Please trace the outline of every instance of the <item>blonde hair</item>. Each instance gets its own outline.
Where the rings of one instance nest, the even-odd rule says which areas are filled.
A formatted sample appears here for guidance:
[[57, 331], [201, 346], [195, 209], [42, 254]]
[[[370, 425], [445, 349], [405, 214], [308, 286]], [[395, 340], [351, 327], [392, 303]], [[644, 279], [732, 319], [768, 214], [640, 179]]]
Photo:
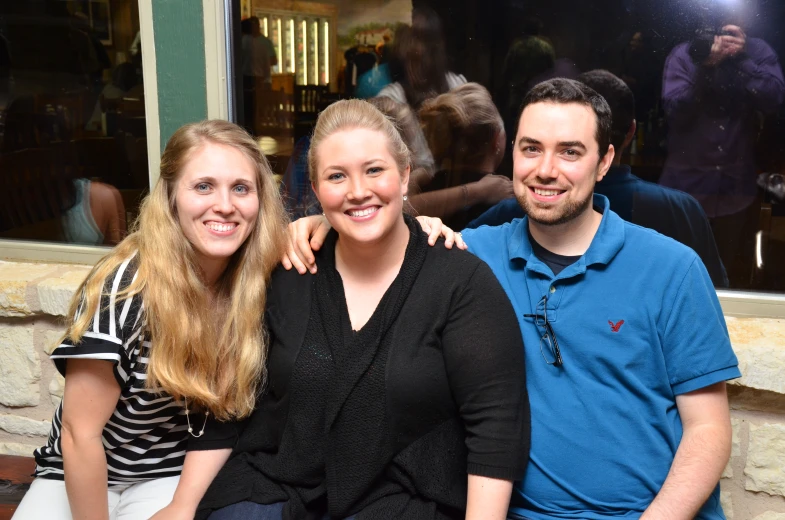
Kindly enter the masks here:
[[481, 163], [495, 149], [499, 133], [504, 130], [503, 121], [488, 91], [482, 86], [476, 83], [466, 83], [446, 93], [424, 102], [419, 112], [419, 116], [427, 143], [433, 155], [437, 169], [451, 169], [455, 167], [474, 167]]
[[[120, 295], [123, 299], [140, 293], [144, 303], [147, 334], [152, 344], [147, 371], [146, 387], [154, 391], [163, 390], [176, 399], [188, 398], [195, 406], [208, 410], [220, 419], [243, 418], [253, 410], [257, 388], [264, 382], [266, 355], [263, 317], [270, 274], [279, 262], [284, 247], [287, 218], [268, 163], [255, 141], [240, 127], [223, 120], [208, 120], [183, 126], [171, 137], [162, 156], [159, 180], [142, 204], [135, 230], [96, 265], [72, 301], [66, 337], [75, 343], [79, 342], [92, 321], [92, 314], [79, 309], [98, 309], [106, 278], [124, 261], [136, 253], [137, 277]], [[218, 310], [211, 300], [209, 290], [203, 283], [193, 247], [184, 235], [179, 224], [175, 202], [175, 189], [180, 173], [195, 151], [209, 143], [230, 147], [243, 154], [255, 167], [260, 210], [250, 235], [232, 257], [218, 284]]]
[[383, 113], [395, 124], [404, 142], [410, 150], [412, 166], [411, 179], [430, 180], [435, 172], [432, 157], [416, 115], [407, 104], [400, 103], [386, 96], [378, 96], [367, 100]]
[[386, 136], [390, 152], [400, 172], [403, 173], [411, 163], [411, 153], [393, 122], [378, 109], [366, 101], [357, 99], [350, 99], [335, 102], [320, 113], [314, 130], [308, 155], [309, 174], [311, 182], [317, 183], [317, 157], [318, 149], [322, 142], [336, 132], [345, 130], [364, 129], [382, 132]]

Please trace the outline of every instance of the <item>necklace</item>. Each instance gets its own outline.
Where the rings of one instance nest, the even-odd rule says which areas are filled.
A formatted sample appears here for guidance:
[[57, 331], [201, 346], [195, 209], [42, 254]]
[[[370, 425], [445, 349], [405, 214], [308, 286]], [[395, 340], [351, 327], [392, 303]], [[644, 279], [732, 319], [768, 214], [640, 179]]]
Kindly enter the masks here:
[[202, 427], [198, 434], [193, 434], [193, 429], [190, 422], [189, 411], [187, 401], [184, 397], [185, 407], [185, 413], [188, 425], [188, 432], [192, 437], [198, 438], [202, 436], [205, 430], [206, 423], [209, 415], [209, 411], [205, 411], [205, 419]]

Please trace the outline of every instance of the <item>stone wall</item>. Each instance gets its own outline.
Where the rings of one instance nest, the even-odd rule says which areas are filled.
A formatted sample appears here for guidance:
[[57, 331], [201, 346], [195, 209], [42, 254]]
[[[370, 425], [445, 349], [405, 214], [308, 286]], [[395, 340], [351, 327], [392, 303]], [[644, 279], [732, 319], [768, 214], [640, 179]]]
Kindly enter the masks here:
[[[73, 293], [90, 270], [86, 266], [0, 262], [0, 454], [31, 455], [33, 450], [46, 442], [52, 414], [62, 395], [64, 382], [47, 358], [65, 328], [63, 320]], [[727, 318], [732, 342], [744, 377], [730, 383], [729, 392], [732, 411], [733, 443], [732, 456], [721, 481], [723, 506], [729, 520], [785, 520], [785, 320], [759, 319], [741, 319]]]

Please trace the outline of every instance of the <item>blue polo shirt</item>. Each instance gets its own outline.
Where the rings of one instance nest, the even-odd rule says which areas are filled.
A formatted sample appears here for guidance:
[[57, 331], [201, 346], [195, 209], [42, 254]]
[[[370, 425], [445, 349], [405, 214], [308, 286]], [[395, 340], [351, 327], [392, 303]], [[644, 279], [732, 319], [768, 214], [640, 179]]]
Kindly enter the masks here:
[[[533, 254], [525, 217], [497, 227], [484, 226], [462, 232], [470, 251], [485, 261], [494, 271], [515, 308], [526, 347], [526, 376], [531, 408], [531, 460], [524, 480], [515, 484], [510, 511], [511, 517], [533, 519], [599, 519], [639, 517], [655, 497], [667, 475], [683, 434], [674, 396], [740, 376], [720, 305], [708, 274], [695, 252], [674, 240], [625, 221], [610, 210], [607, 198], [594, 194], [594, 206], [603, 209], [603, 220], [587, 252], [557, 276]], [[561, 368], [547, 364], [541, 352], [538, 326], [523, 314], [542, 312], [541, 298], [547, 294], [547, 315], [557, 338], [563, 360]], [[697, 516], [701, 519], [725, 519], [719, 501], [719, 485]]]

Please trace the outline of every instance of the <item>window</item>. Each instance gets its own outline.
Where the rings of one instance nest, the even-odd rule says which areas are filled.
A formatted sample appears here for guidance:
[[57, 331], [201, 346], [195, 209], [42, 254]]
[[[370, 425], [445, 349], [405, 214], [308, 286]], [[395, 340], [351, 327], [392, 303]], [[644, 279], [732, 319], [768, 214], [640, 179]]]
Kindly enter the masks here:
[[68, 0], [40, 2], [6, 2], [0, 13], [0, 174], [3, 180], [0, 198], [0, 239], [65, 244], [73, 246], [110, 246], [119, 242], [138, 213], [139, 204], [149, 187], [145, 105], [142, 72], [138, 0]]
[[[282, 175], [286, 200], [294, 216], [316, 212], [307, 182], [304, 155], [318, 110], [337, 99], [348, 97], [377, 98], [381, 95], [399, 103], [415, 117], [415, 131], [422, 128], [427, 148], [415, 150], [423, 175], [417, 178], [419, 212], [440, 216], [455, 227], [467, 226], [510, 193], [485, 179], [489, 173], [512, 177], [511, 142], [517, 132], [518, 106], [528, 90], [543, 79], [559, 76], [595, 82], [597, 90], [610, 89], [618, 163], [595, 190], [611, 198], [611, 207], [627, 219], [669, 235], [695, 249], [703, 259], [718, 289], [785, 293], [785, 153], [785, 83], [779, 58], [785, 50], [785, 34], [777, 21], [785, 18], [785, 3], [754, 0], [623, 0], [619, 1], [481, 0], [394, 0], [297, 2], [297, 11], [280, 11], [280, 3], [270, 0], [241, 1], [245, 35], [235, 51], [244, 64], [238, 73], [243, 84], [241, 120], [266, 149], [277, 174]], [[478, 83], [491, 99], [504, 136], [483, 133], [483, 116], [475, 104], [468, 122], [448, 115], [452, 101], [436, 97], [466, 82]], [[462, 204], [446, 204], [434, 194], [461, 185]], [[607, 84], [607, 77], [585, 74], [600, 69], [610, 72], [623, 85]], [[386, 110], [400, 110], [386, 102]]]

